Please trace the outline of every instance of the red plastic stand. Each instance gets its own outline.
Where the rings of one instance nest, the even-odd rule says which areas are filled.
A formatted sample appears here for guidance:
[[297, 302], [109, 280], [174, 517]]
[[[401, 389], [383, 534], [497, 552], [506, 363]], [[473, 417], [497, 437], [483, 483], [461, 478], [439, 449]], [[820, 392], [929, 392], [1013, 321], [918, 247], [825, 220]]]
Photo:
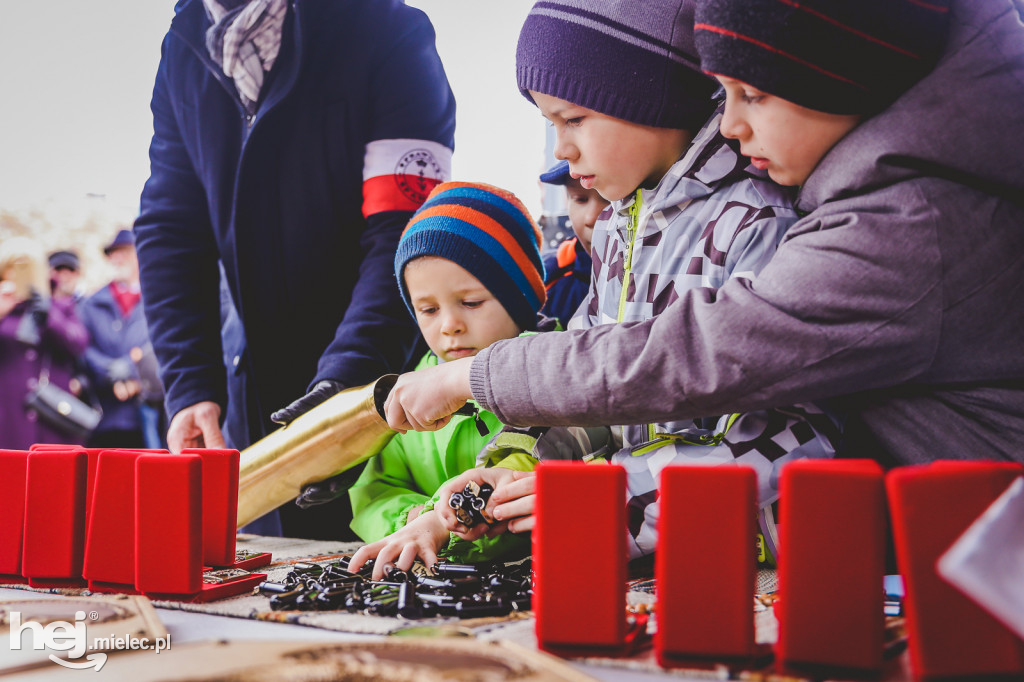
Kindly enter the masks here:
[[1024, 643], [992, 616], [942, 579], [936, 571], [936, 561], [952, 544], [1024, 470], [1021, 465], [992, 462], [937, 462], [930, 465], [907, 467], [889, 472], [886, 482], [891, 508], [897, 559], [906, 584], [905, 608], [912, 667], [917, 677], [999, 675], [1024, 675]]
[[151, 593], [184, 595], [198, 593], [202, 585], [202, 458], [197, 455], [142, 454], [136, 460], [135, 532], [135, 588], [147, 595]]
[[33, 587], [81, 586], [84, 549], [87, 454], [83, 449], [71, 447], [65, 450], [39, 449], [30, 451], [27, 458], [22, 565], [22, 573]]
[[257, 553], [247, 552], [246, 558], [238, 558], [242, 553], [237, 551], [235, 555], [236, 559], [230, 564], [217, 566], [207, 565], [203, 567], [204, 572], [206, 571], [232, 568], [252, 571], [258, 568], [268, 565], [272, 562], [272, 553], [267, 552], [261, 553]]
[[753, 596], [755, 591], [756, 493], [756, 472], [746, 467], [675, 466], [664, 469], [661, 476], [659, 525], [656, 570], [658, 629], [654, 642], [659, 661], [666, 668], [674, 664], [673, 657], [750, 657], [754, 652]]
[[197, 592], [189, 594], [173, 593], [161, 593], [147, 592], [146, 596], [153, 600], [176, 601], [191, 603], [204, 603], [251, 592], [254, 588], [267, 579], [267, 575], [255, 573], [250, 576], [223, 584], [215, 584], [201, 583], [201, 589]]
[[26, 487], [27, 461], [29, 455], [28, 451], [0, 450], [0, 528], [0, 582], [11, 583], [19, 583], [26, 582], [21, 572]]
[[883, 580], [885, 567], [886, 519], [884, 472], [874, 460], [800, 460], [787, 464], [782, 471], [780, 487], [780, 544], [784, 551], [779, 564], [779, 637], [776, 650], [780, 660], [787, 666], [819, 666], [877, 672], [882, 666], [884, 625]]
[[94, 489], [86, 539], [84, 574], [92, 591], [134, 591], [135, 575], [135, 491], [136, 461], [143, 453], [129, 450], [102, 450], [96, 459]]
[[626, 560], [625, 471], [616, 465], [591, 465], [575, 462], [543, 462], [537, 468], [536, 495], [536, 524], [532, 535], [535, 578], [534, 603], [538, 644], [546, 649], [597, 647], [621, 647], [624, 643], [626, 619], [625, 606]]
[[239, 452], [235, 450], [201, 449], [183, 449], [181, 454], [194, 454], [202, 456], [203, 478], [203, 562], [211, 566], [232, 566], [235, 561], [235, 550], [239, 465]]

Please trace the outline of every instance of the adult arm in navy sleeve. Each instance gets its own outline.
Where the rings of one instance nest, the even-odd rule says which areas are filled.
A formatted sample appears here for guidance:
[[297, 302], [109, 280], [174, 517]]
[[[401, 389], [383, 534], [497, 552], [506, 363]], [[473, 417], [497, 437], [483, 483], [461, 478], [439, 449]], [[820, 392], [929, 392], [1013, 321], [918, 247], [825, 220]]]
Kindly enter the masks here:
[[[399, 368], [411, 358], [417, 336], [416, 326], [401, 301], [394, 276], [394, 257], [399, 239], [413, 210], [386, 210], [388, 205], [363, 196], [367, 226], [358, 244], [363, 256], [351, 301], [332, 341], [322, 355], [309, 394], [274, 414], [273, 419], [285, 424], [345, 387], [363, 385], [379, 377], [382, 367]], [[376, 74], [369, 80], [374, 84], [366, 105], [372, 109], [373, 128], [367, 132], [367, 160], [372, 156], [371, 147], [377, 141], [406, 142], [411, 152], [429, 143], [428, 148], [444, 147], [445, 157], [432, 159], [444, 173], [438, 180], [448, 180], [450, 152], [454, 144], [455, 102], [434, 44], [434, 30], [425, 16], [418, 10], [400, 6], [383, 20], [382, 35], [393, 36], [390, 40], [379, 41], [373, 63]]]
[[150, 149], [151, 174], [142, 192], [139, 216], [134, 224], [145, 312], [151, 338], [160, 366], [166, 393], [166, 410], [174, 417], [187, 408], [202, 405], [205, 441], [194, 440], [187, 445], [200, 444], [216, 448], [223, 442], [216, 422], [225, 402], [225, 371], [221, 361], [221, 346], [219, 333], [218, 256], [208, 213], [206, 197], [181, 138], [172, 100], [167, 89], [168, 73], [167, 42], [165, 38], [163, 58], [158, 71], [152, 102], [154, 133]]

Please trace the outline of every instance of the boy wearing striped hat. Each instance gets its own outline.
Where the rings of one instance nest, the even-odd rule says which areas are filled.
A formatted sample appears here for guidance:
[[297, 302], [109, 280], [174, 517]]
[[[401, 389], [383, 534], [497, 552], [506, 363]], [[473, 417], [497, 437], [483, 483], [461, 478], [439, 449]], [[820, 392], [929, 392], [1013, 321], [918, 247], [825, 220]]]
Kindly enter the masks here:
[[[395, 257], [395, 272], [401, 294], [430, 349], [416, 369], [472, 356], [494, 342], [537, 329], [538, 312], [545, 300], [544, 270], [539, 250], [541, 232], [519, 200], [507, 191], [484, 184], [449, 182], [439, 185], [411, 219], [400, 240]], [[379, 555], [376, 571], [378, 576], [386, 563], [418, 556], [431, 565], [440, 549], [456, 561], [480, 560], [529, 546], [520, 540], [506, 538], [468, 543], [450, 535], [432, 509], [434, 492], [446, 481], [475, 465], [477, 454], [501, 425], [492, 413], [480, 410], [471, 416], [460, 414], [439, 431], [398, 434], [366, 467], [350, 491], [353, 513], [352, 529], [368, 544], [353, 559], [353, 568]]]

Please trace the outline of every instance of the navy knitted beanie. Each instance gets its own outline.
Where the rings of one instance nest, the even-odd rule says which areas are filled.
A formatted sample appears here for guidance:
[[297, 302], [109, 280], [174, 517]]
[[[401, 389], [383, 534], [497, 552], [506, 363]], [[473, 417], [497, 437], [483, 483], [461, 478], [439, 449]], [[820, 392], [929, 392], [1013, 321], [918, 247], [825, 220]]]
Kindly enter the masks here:
[[546, 299], [544, 266], [540, 255], [541, 231], [527, 210], [515, 195], [505, 190], [481, 183], [446, 182], [436, 186], [424, 203], [411, 218], [400, 240], [395, 257], [395, 272], [402, 297], [411, 314], [415, 316], [404, 280], [404, 269], [409, 262], [423, 256], [441, 257], [456, 263], [477, 278], [502, 305], [521, 330], [535, 329], [537, 316]]
[[643, 125], [666, 128], [694, 130], [702, 126], [715, 108], [711, 97], [718, 85], [700, 71], [693, 41], [694, 0], [644, 0], [635, 2], [584, 0], [542, 0], [533, 6], [520, 33], [516, 58], [517, 80], [521, 92], [533, 103], [529, 90], [556, 97], [612, 117]]
[[950, 0], [701, 0], [695, 13], [695, 39], [704, 71], [740, 80], [760, 90], [811, 109], [836, 114], [873, 114], [885, 108], [933, 68], [945, 45], [948, 26]]

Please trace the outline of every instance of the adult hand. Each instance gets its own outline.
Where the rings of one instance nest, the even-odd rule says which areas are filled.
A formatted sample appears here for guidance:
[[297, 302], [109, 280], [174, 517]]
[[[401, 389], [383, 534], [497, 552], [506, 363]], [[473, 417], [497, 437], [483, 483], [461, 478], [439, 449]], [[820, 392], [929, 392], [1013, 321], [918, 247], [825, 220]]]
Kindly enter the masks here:
[[420, 515], [412, 522], [390, 535], [376, 542], [361, 547], [351, 558], [348, 570], [355, 573], [370, 559], [375, 559], [371, 580], [383, 579], [385, 567], [391, 565], [405, 571], [409, 570], [418, 556], [429, 568], [437, 563], [437, 552], [445, 546], [449, 539], [449, 533], [433, 510]]
[[140, 383], [132, 378], [124, 381], [115, 381], [112, 388], [115, 396], [120, 402], [124, 402], [138, 395], [140, 388]]
[[447, 362], [437, 366], [401, 375], [385, 401], [385, 412], [390, 427], [403, 433], [409, 430], [434, 431], [444, 427], [450, 420], [452, 414], [473, 397], [469, 380], [473, 357], [469, 357]]
[[282, 425], [287, 425], [298, 417], [324, 402], [331, 397], [343, 390], [344, 386], [339, 382], [328, 378], [317, 383], [310, 392], [294, 401], [287, 406], [278, 410], [271, 414], [271, 420]]
[[181, 410], [172, 418], [167, 435], [168, 448], [174, 453], [178, 453], [185, 448], [225, 448], [225, 442], [219, 426], [220, 408], [217, 403], [210, 401], [204, 401], [192, 405]]

